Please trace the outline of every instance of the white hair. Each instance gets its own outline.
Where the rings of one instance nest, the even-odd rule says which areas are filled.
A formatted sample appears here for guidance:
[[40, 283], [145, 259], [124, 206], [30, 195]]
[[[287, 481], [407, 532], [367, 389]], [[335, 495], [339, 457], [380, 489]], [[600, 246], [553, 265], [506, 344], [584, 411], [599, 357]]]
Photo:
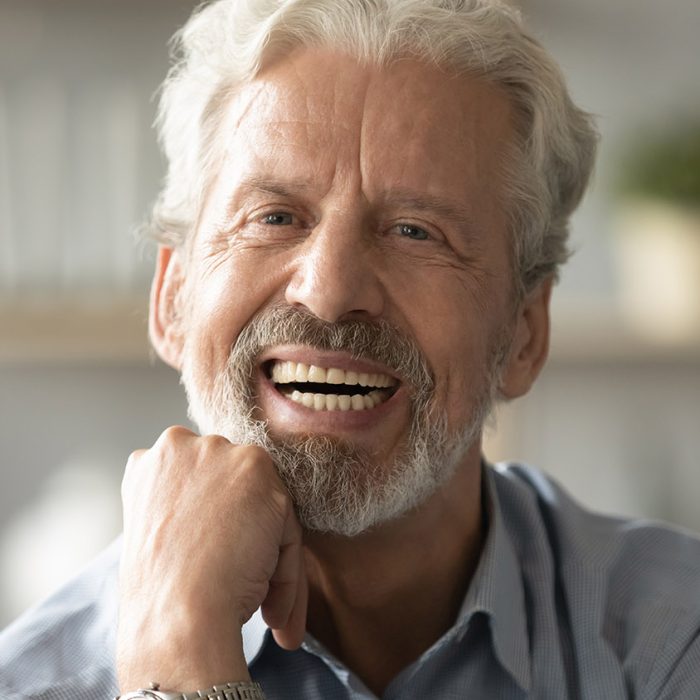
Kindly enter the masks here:
[[360, 61], [382, 65], [398, 58], [416, 58], [455, 73], [469, 73], [500, 87], [509, 98], [516, 116], [516, 142], [510, 146], [508, 160], [503, 164], [514, 266], [518, 291], [522, 293], [547, 276], [557, 274], [559, 265], [567, 259], [568, 220], [582, 197], [592, 169], [597, 140], [591, 117], [573, 104], [557, 64], [524, 27], [519, 12], [499, 0], [219, 0], [201, 5], [173, 40], [174, 64], [163, 86], [157, 123], [161, 144], [168, 161], [167, 177], [153, 212], [151, 231], [159, 240], [174, 245], [182, 244], [195, 226], [204, 195], [216, 170], [220, 150], [215, 139], [227, 100], [240, 84], [255, 78], [265, 64], [299, 47], [330, 47], [349, 53]]
[[[191, 337], [186, 341], [181, 379], [187, 394], [190, 417], [204, 434], [222, 435], [235, 444], [258, 445], [269, 453], [294, 502], [298, 518], [304, 529], [353, 536], [407, 513], [433, 495], [452, 477], [468, 450], [476, 443], [499, 390], [501, 373], [512, 340], [508, 324], [491, 334], [481, 374], [473, 376], [467, 404], [471, 412], [461, 425], [450, 428], [447, 412], [436, 397], [434, 377], [415, 339], [382, 319], [374, 321], [348, 320], [331, 323], [320, 320], [307, 310], [283, 305], [268, 306], [250, 320], [234, 342], [227, 362], [212, 382], [201, 375], [191, 344], [198, 342]], [[299, 344], [370, 359], [391, 369], [400, 378], [407, 393], [412, 417], [400, 445], [383, 458], [341, 438], [319, 434], [276, 435], [268, 422], [256, 416], [255, 374], [260, 354], [266, 347]]]

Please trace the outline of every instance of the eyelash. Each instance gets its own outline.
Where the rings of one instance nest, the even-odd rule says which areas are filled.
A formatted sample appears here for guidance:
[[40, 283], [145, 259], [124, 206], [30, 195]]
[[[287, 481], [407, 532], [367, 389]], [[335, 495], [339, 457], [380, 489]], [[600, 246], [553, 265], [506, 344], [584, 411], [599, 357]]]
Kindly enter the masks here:
[[[288, 226], [293, 224], [295, 216], [285, 211], [280, 211], [278, 212], [273, 212], [263, 215], [260, 219], [260, 223], [272, 226]], [[269, 219], [277, 218], [281, 218], [285, 217], [290, 220], [286, 223], [272, 223]]]
[[[266, 226], [281, 227], [294, 225], [297, 218], [294, 214], [281, 210], [264, 214], [258, 218], [258, 222]], [[413, 224], [405, 223], [398, 223], [391, 227], [397, 230], [400, 236], [411, 240], [420, 241], [429, 241], [434, 237], [424, 228]], [[279, 221], [273, 223], [274, 218]], [[283, 222], [278, 220], [283, 218]], [[416, 233], [419, 235], [411, 235]]]
[[[423, 228], [415, 225], [409, 224], [398, 224], [397, 227], [401, 236], [408, 238], [412, 240], [429, 240], [431, 237], [429, 233]], [[408, 233], [409, 230], [413, 232], [417, 232], [421, 235], [418, 237], [413, 236]]]

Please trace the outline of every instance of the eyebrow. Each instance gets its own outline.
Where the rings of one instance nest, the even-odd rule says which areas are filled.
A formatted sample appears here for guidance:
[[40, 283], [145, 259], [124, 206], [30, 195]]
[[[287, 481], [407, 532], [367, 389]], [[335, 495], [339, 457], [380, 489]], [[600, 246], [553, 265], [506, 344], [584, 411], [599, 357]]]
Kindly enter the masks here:
[[467, 206], [463, 206], [443, 198], [426, 193], [418, 192], [408, 189], [399, 188], [388, 191], [385, 199], [387, 203], [399, 205], [408, 208], [437, 214], [441, 217], [459, 225], [474, 226], [474, 217]]
[[285, 197], [301, 193], [310, 189], [309, 183], [301, 180], [296, 181], [284, 182], [262, 177], [252, 177], [244, 179], [237, 190], [244, 192], [260, 192]]
[[[387, 205], [398, 206], [419, 211], [433, 213], [458, 225], [470, 227], [474, 225], [474, 218], [468, 207], [457, 204], [444, 198], [426, 193], [404, 188], [395, 188], [387, 191], [380, 199]], [[242, 181], [238, 189], [238, 194], [247, 194], [253, 192], [259, 192], [286, 198], [305, 193], [311, 189], [310, 182], [302, 180], [294, 180], [285, 182], [265, 177], [250, 177]], [[233, 209], [232, 201], [229, 209]]]
[[226, 210], [228, 217], [233, 217], [239, 209], [240, 200], [246, 196], [255, 193], [261, 193], [286, 198], [302, 194], [310, 189], [309, 183], [301, 180], [288, 182], [284, 182], [266, 177], [257, 177], [253, 176], [244, 179], [238, 186], [233, 194], [228, 200]]

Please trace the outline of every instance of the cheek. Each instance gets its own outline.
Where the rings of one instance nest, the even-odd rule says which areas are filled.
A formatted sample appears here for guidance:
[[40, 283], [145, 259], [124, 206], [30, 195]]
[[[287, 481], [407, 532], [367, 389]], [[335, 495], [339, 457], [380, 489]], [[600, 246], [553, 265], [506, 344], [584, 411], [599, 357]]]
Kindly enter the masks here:
[[203, 364], [216, 371], [227, 361], [231, 347], [242, 330], [259, 311], [277, 298], [283, 288], [283, 264], [260, 251], [243, 251], [232, 253], [210, 265], [200, 267], [195, 283], [190, 287], [191, 299], [188, 327], [192, 351]]
[[[426, 358], [435, 377], [437, 406], [446, 411], [453, 427], [468, 419], [473, 409], [475, 400], [483, 394], [492, 360], [494, 338], [499, 321], [503, 315], [501, 294], [497, 288], [485, 297], [483, 289], [479, 289], [479, 296], [461, 280], [449, 279], [438, 283], [436, 274], [419, 281], [414, 275], [410, 284], [402, 285], [403, 296], [401, 306], [403, 318]], [[490, 299], [487, 305], [482, 302], [484, 298]]]
[[443, 325], [440, 331], [439, 342], [430, 360], [435, 374], [436, 386], [436, 400], [447, 409], [449, 415], [463, 417], [459, 415], [470, 410], [474, 400], [483, 390], [486, 356], [482, 335], [483, 330], [473, 325], [469, 325], [466, 320], [461, 324]]
[[476, 384], [480, 382], [485, 354], [483, 319], [476, 316], [475, 310], [471, 308], [471, 313], [453, 305], [443, 307], [436, 302], [423, 305], [414, 304], [407, 309], [409, 328], [428, 362], [436, 382], [436, 398], [441, 405], [453, 408], [463, 402], [474, 390]]

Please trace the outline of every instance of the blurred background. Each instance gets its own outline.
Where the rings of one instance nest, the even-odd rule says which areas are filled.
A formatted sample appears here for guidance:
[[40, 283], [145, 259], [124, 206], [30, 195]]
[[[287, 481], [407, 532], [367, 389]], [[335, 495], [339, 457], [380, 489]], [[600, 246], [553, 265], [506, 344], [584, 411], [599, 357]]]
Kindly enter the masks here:
[[[151, 357], [146, 336], [146, 300], [155, 249], [136, 243], [133, 233], [154, 198], [164, 168], [150, 127], [155, 111], [153, 96], [167, 69], [166, 41], [194, 7], [192, 0], [0, 0], [0, 627], [71, 574], [121, 530], [119, 483], [126, 458], [133, 449], [149, 446], [166, 426], [186, 422], [186, 407], [176, 374]], [[700, 531], [700, 43], [700, 4], [695, 0], [523, 0], [520, 4], [539, 38], [560, 60], [577, 103], [598, 116], [603, 140], [594, 184], [572, 227], [575, 253], [555, 294], [552, 357], [539, 383], [528, 398], [502, 408], [487, 440], [486, 455], [492, 460], [519, 460], [544, 468], [592, 509], [662, 519]]]

